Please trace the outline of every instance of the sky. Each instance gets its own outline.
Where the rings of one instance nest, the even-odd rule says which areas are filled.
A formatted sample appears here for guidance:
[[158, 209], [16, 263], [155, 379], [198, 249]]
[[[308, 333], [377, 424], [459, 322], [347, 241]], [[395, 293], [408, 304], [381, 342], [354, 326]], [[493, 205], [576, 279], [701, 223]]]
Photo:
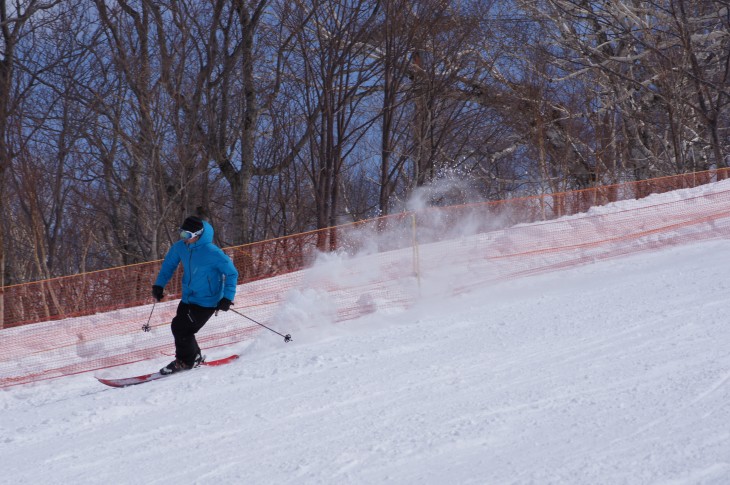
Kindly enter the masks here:
[[[428, 295], [409, 308], [379, 310], [355, 320], [337, 323], [313, 317], [317, 301], [303, 301], [304, 291], [288, 301], [290, 316], [301, 304], [300, 323], [292, 329], [292, 343], [266, 330], [246, 342], [209, 350], [209, 360], [239, 352], [241, 358], [226, 367], [205, 367], [139, 386], [117, 389], [102, 386], [91, 373], [0, 389], [0, 484], [169, 484], [730, 484], [730, 329], [728, 319], [730, 240], [707, 235], [650, 251], [640, 247], [624, 256], [584, 261], [567, 269], [489, 281], [481, 274], [469, 285], [469, 271], [458, 272], [464, 291], [447, 291], [453, 282], [423, 274]], [[101, 372], [106, 376], [125, 377], [158, 369], [168, 361], [159, 359]], [[652, 202], [681, 199], [709, 190], [729, 190], [727, 182], [652, 198]], [[627, 210], [646, 202], [623, 202], [600, 211]], [[423, 259], [439, 251], [422, 251]]]

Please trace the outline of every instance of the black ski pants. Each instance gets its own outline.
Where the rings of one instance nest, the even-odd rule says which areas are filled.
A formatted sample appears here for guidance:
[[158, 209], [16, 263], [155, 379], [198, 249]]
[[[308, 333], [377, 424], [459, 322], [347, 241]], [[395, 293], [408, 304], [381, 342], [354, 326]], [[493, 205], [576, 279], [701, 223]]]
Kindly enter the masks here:
[[205, 324], [215, 312], [215, 308], [204, 307], [197, 305], [180, 302], [176, 314], [171, 323], [171, 328], [175, 343], [176, 352], [175, 357], [189, 366], [193, 365], [196, 356], [200, 351], [195, 335]]

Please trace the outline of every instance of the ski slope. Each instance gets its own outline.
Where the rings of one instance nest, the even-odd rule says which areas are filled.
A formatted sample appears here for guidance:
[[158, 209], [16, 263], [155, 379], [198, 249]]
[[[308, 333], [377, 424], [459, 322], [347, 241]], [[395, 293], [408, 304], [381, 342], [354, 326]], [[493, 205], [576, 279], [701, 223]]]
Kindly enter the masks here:
[[[375, 313], [347, 323], [334, 324], [313, 316], [322, 314], [315, 292], [302, 294], [288, 302], [287, 315], [301, 317], [290, 344], [269, 331], [231, 348], [215, 349], [209, 359], [238, 351], [243, 358], [225, 367], [201, 369], [126, 389], [109, 389], [87, 374], [0, 390], [0, 483], [167, 484], [730, 484], [730, 309], [730, 240], [713, 239], [585, 264], [574, 268], [477, 285], [459, 282], [470, 290], [444, 298], [453, 282], [423, 275], [427, 297], [408, 310]], [[117, 377], [133, 375], [140, 367], [113, 369]], [[140, 365], [151, 372], [167, 362], [151, 361]]]

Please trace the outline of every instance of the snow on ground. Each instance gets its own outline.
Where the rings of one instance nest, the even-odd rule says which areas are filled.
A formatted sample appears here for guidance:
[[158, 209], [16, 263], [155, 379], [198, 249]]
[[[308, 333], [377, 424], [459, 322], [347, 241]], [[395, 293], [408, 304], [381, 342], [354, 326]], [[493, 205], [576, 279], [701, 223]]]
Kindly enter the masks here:
[[[136, 387], [115, 390], [101, 385], [89, 374], [0, 390], [0, 483], [240, 484], [730, 484], [730, 327], [728, 321], [730, 241], [721, 239], [637, 254], [561, 271], [491, 284], [446, 299], [429, 298], [409, 310], [396, 313], [377, 313], [343, 324], [305, 322], [292, 331], [293, 343], [269, 332], [229, 349], [213, 349], [212, 359], [238, 350], [243, 358], [225, 367], [200, 369]], [[166, 362], [149, 362], [152, 371]]]

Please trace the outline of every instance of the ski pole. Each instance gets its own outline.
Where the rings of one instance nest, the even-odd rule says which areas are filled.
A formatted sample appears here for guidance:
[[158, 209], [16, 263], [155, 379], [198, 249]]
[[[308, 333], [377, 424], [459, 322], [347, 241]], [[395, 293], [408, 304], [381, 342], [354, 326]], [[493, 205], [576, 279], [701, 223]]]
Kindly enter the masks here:
[[240, 312], [232, 308], [230, 310], [239, 315], [265, 328], [270, 331], [279, 335], [283, 337], [285, 342], [289, 342], [292, 341], [291, 335], [289, 334], [284, 335], [255, 320]]
[[144, 332], [149, 332], [151, 328], [150, 329], [150, 325], [151, 317], [154, 311], [155, 306], [157, 302], [156, 300], [153, 304], [147, 323], [142, 326], [143, 333]]

